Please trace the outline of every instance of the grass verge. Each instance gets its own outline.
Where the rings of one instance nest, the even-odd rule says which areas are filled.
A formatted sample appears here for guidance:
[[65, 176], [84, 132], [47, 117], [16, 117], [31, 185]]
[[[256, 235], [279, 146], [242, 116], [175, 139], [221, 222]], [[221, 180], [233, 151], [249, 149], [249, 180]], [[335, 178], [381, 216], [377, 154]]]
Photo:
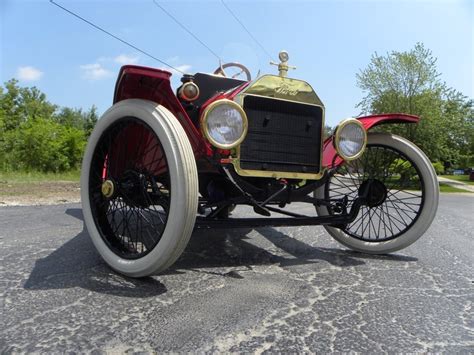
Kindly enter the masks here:
[[22, 183], [45, 182], [55, 182], [59, 181], [74, 182], [79, 182], [80, 178], [80, 171], [69, 171], [71, 172], [57, 173], [29, 172], [0, 172], [0, 183]]
[[470, 181], [469, 179], [469, 175], [441, 175], [441, 177], [465, 183], [470, 185], [474, 185], [474, 181]]
[[460, 189], [449, 185], [444, 183], [440, 183], [439, 185], [440, 189], [440, 192], [451, 193], [473, 193], [469, 191], [464, 189]]

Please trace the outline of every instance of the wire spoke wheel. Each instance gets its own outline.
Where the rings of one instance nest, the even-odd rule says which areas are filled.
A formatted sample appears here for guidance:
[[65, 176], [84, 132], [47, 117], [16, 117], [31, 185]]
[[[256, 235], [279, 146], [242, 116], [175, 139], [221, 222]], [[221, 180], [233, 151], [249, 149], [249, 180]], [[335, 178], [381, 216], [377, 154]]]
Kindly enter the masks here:
[[[98, 143], [94, 152], [90, 173], [90, 197], [92, 211], [103, 239], [117, 255], [126, 258], [138, 258], [145, 255], [156, 246], [162, 236], [168, 218], [169, 204], [171, 193], [168, 165], [163, 148], [158, 138], [151, 128], [143, 122], [133, 118], [125, 118], [116, 122], [104, 132]], [[112, 184], [114, 190], [112, 196], [105, 196], [102, 189], [106, 181]]]
[[122, 100], [113, 106], [101, 117], [90, 137], [83, 161], [81, 175], [81, 196], [84, 219], [88, 232], [99, 253], [113, 269], [128, 276], [139, 277], [157, 274], [172, 265], [181, 254], [189, 241], [194, 226], [198, 202], [198, 181], [196, 164], [194, 154], [186, 133], [177, 118], [168, 109], [149, 101], [136, 99]]
[[[157, 245], [165, 228], [169, 210], [168, 208], [171, 194], [168, 164], [163, 148], [158, 138], [151, 128], [143, 122], [133, 118], [124, 118], [111, 125], [103, 134], [95, 148], [92, 161], [89, 180], [91, 207], [95, 222], [103, 239], [116, 254], [124, 258], [138, 258], [145, 255]], [[109, 196], [104, 195], [103, 186], [107, 182], [113, 186], [113, 193]]]
[[[330, 235], [343, 245], [358, 251], [377, 254], [389, 253], [406, 247], [416, 241], [428, 229], [436, 214], [439, 196], [439, 189], [437, 179], [430, 161], [418, 147], [401, 137], [385, 133], [369, 133], [365, 153], [358, 159], [346, 162], [338, 168], [335, 174], [322, 187], [315, 191], [315, 196], [323, 200], [347, 198], [349, 211], [357, 197], [365, 198], [365, 202], [354, 221], [344, 226], [324, 226]], [[341, 213], [324, 206], [316, 206], [318, 215], [331, 215]]]
[[326, 186], [326, 192], [327, 198], [333, 199], [347, 196], [349, 200], [348, 207], [350, 208], [356, 197], [361, 196], [367, 193], [367, 205], [363, 206], [355, 220], [344, 228], [344, 232], [351, 236], [368, 242], [389, 240], [398, 236], [410, 228], [419, 216], [424, 202], [423, 179], [413, 162], [405, 155], [394, 148], [381, 145], [369, 145], [364, 153], [359, 159], [348, 162], [341, 166]]

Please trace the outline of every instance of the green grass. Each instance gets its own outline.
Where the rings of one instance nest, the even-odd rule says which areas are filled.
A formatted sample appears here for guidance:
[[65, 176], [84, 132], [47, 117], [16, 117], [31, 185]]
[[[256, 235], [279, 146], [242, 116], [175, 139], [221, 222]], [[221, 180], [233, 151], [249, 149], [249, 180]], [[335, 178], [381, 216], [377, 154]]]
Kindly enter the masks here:
[[453, 187], [444, 183], [440, 183], [439, 186], [440, 188], [440, 192], [453, 193], [451, 192], [464, 193], [472, 193], [470, 191]]
[[[62, 181], [79, 182], [80, 178], [80, 171], [69, 171], [71, 172], [57, 173], [27, 172], [0, 172], [0, 184], [13, 183], [18, 183], [47, 182]], [[453, 193], [469, 193], [469, 191], [450, 186], [444, 183], [440, 183], [440, 192]], [[444, 175], [443, 177], [449, 178], [454, 180], [466, 182], [470, 184], [474, 184], [474, 182], [468, 181], [468, 176], [464, 175]]]
[[29, 172], [0, 172], [0, 183], [22, 183], [41, 182], [62, 181], [79, 182], [80, 178], [80, 171], [69, 171], [71, 172], [57, 173]]
[[470, 185], [474, 185], [474, 181], [470, 181], [469, 179], [469, 175], [441, 175], [441, 177], [457, 181], [466, 183]]

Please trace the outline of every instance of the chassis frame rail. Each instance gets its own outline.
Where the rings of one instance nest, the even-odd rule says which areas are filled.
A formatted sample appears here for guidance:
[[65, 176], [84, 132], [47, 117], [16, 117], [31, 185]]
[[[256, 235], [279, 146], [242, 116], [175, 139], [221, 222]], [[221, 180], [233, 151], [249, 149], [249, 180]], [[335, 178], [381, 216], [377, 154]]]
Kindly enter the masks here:
[[359, 196], [354, 202], [349, 213], [343, 213], [336, 215], [320, 216], [308, 217], [310, 216], [294, 217], [274, 217], [252, 218], [230, 218], [222, 219], [203, 217], [197, 217], [195, 227], [195, 229], [202, 229], [221, 228], [225, 229], [234, 228], [247, 228], [270, 227], [298, 226], [311, 225], [320, 225], [343, 226], [354, 221], [358, 214], [361, 206], [364, 204], [365, 199]]

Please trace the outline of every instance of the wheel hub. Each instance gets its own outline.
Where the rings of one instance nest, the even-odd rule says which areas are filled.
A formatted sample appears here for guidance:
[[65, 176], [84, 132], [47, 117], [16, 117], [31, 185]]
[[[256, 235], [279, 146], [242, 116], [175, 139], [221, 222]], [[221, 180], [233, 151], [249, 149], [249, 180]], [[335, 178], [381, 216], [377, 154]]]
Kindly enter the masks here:
[[384, 183], [377, 179], [368, 179], [363, 182], [359, 188], [358, 195], [366, 198], [367, 204], [370, 207], [376, 207], [382, 204], [385, 200], [387, 196], [387, 189]]
[[128, 171], [124, 174], [124, 178], [121, 182], [120, 187], [120, 192], [126, 199], [128, 203], [135, 207], [146, 208], [150, 206], [150, 198], [148, 195], [148, 185], [146, 176], [144, 174], [134, 171]]
[[110, 180], [106, 180], [102, 183], [101, 190], [102, 194], [107, 198], [111, 198], [113, 195], [115, 191], [115, 187], [114, 183]]

